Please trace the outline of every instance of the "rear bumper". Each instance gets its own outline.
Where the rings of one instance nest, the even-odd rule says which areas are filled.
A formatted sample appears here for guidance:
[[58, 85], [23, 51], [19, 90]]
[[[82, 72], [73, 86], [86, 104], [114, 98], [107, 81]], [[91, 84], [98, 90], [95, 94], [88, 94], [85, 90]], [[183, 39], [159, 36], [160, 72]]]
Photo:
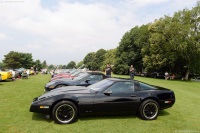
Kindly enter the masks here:
[[169, 108], [173, 106], [175, 102], [175, 99], [170, 99], [172, 100], [164, 100], [160, 101], [160, 108], [161, 110]]

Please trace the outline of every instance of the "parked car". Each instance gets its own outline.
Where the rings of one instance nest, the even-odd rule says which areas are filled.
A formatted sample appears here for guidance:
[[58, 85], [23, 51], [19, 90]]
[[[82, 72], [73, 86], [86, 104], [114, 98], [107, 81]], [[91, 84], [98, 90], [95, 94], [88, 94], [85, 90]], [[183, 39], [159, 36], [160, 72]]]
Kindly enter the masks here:
[[95, 83], [100, 81], [106, 78], [106, 77], [103, 73], [97, 72], [85, 72], [85, 73], [79, 76], [72, 79], [65, 78], [56, 80], [50, 82], [45, 85], [45, 92], [53, 90], [53, 89], [67, 86], [88, 86]]
[[68, 74], [63, 74], [59, 76], [55, 76], [52, 78], [51, 78], [50, 82], [51, 81], [64, 78], [71, 78], [71, 79], [79, 76], [83, 74], [83, 72], [79, 71], [76, 72], [70, 75]]
[[173, 91], [161, 87], [153, 86], [140, 82], [132, 80], [108, 78], [87, 87], [79, 86], [71, 86], [59, 88], [44, 94], [38, 97], [34, 98], [34, 99], [30, 107], [30, 112], [43, 113], [48, 115], [52, 115], [55, 121], [62, 124], [66, 124], [71, 123], [76, 120], [78, 116], [93, 114], [105, 113], [107, 114], [127, 112], [133, 113], [137, 111], [141, 118], [145, 120], [152, 120], [156, 119], [160, 110], [172, 107], [175, 102], [175, 95]]
[[19, 75], [20, 77], [20, 72], [12, 69], [7, 70], [11, 72], [12, 72], [12, 77], [13, 79], [18, 78]]
[[195, 81], [200, 81], [200, 77], [196, 77], [196, 78], [190, 80]]
[[151, 72], [151, 77], [158, 78], [163, 78], [164, 80], [165, 76], [165, 72], [153, 72], [152, 74]]
[[2, 80], [12, 79], [12, 72], [6, 71], [1, 71], [0, 69], [1, 79]]
[[0, 75], [0, 82], [2, 80], [1, 73]]

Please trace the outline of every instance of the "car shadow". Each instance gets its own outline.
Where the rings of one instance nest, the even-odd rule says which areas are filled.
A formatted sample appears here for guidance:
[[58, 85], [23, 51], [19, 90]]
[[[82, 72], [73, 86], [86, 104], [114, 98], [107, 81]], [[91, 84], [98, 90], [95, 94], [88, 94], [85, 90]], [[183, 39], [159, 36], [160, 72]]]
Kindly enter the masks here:
[[[79, 116], [78, 118], [75, 122], [79, 121], [78, 120], [83, 121], [98, 120], [102, 119], [105, 120], [120, 119], [134, 119], [138, 118], [142, 120], [139, 116], [140, 115], [134, 114], [122, 114], [118, 115], [120, 114], [114, 115], [116, 114], [105, 115], [99, 114], [101, 115], [93, 115], [83, 116]], [[39, 121], [45, 121], [49, 123], [54, 122], [55, 124], [59, 124], [55, 122], [54, 121], [53, 119], [52, 116], [48, 116], [47, 118], [47, 115], [38, 113], [33, 113], [32, 118], [32, 120]], [[170, 115], [170, 113], [164, 110], [161, 110], [159, 113], [158, 117], [160, 117]]]
[[79, 120], [84, 121], [97, 120], [101, 120], [99, 119], [103, 120], [101, 119], [105, 120], [120, 119], [129, 119], [127, 118], [135, 119], [139, 117], [137, 115], [129, 114], [127, 115], [97, 115], [99, 116], [95, 115], [85, 116], [81, 116], [80, 115]]
[[165, 110], [161, 110], [158, 115], [158, 117], [161, 116], [166, 116], [171, 114]]
[[48, 117], [44, 114], [37, 113], [33, 113], [32, 118], [32, 120], [39, 121], [45, 121], [49, 123], [51, 123], [53, 121], [52, 117]]

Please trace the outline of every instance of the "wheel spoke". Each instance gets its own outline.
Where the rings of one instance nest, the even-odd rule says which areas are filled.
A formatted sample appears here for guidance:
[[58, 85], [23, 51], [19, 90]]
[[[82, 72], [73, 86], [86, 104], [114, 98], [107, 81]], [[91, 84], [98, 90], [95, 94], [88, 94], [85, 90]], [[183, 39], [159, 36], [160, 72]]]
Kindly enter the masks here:
[[158, 109], [155, 103], [148, 103], [144, 106], [144, 110], [143, 110], [145, 117], [150, 118], [150, 119], [155, 117], [158, 111]]
[[56, 115], [56, 116], [60, 121], [65, 122], [70, 121], [74, 116], [74, 110], [72, 106], [68, 105], [61, 105], [61, 106], [57, 108]]

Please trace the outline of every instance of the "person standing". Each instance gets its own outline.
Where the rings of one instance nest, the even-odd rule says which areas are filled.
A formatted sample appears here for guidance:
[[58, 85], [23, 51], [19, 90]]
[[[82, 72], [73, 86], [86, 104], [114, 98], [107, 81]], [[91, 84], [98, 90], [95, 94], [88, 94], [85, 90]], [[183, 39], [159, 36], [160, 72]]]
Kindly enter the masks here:
[[166, 70], [165, 75], [165, 80], [168, 80], [169, 76], [169, 74]]
[[134, 73], [135, 71], [133, 66], [132, 64], [129, 70], [130, 77], [133, 81], [134, 77]]
[[112, 70], [111, 66], [108, 64], [107, 63], [107, 67], [105, 71], [105, 75], [109, 78], [111, 78], [111, 74]]

